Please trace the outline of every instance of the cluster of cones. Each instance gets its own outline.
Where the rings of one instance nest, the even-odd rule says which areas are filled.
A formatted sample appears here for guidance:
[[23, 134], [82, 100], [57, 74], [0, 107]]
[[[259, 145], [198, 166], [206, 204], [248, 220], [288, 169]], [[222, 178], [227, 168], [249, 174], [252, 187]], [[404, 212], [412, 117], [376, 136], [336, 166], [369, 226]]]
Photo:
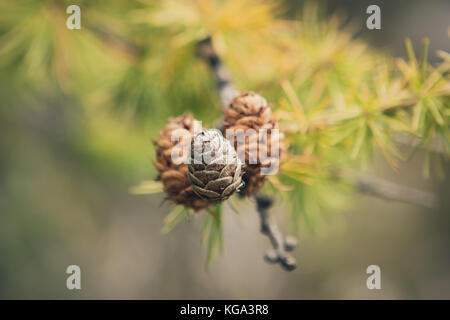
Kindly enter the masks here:
[[[159, 173], [157, 180], [160, 180], [169, 199], [188, 208], [198, 211], [216, 203], [225, 200], [234, 193], [238, 191], [241, 195], [250, 196], [261, 189], [265, 180], [264, 168], [273, 167], [277, 168], [280, 154], [279, 144], [275, 145], [277, 152], [273, 152], [271, 143], [279, 139], [276, 120], [272, 116], [271, 107], [263, 97], [253, 92], [245, 92], [235, 97], [224, 111], [222, 126], [222, 133], [215, 129], [195, 132], [195, 120], [190, 113], [171, 119], [159, 134], [159, 140], [155, 141], [156, 157], [155, 166]], [[192, 158], [194, 149], [202, 153], [215, 156], [220, 158], [226, 153], [231, 156], [231, 160], [226, 163], [214, 160], [210, 163], [200, 163]], [[183, 147], [186, 142], [190, 144], [191, 161], [174, 161], [175, 148]], [[246, 136], [245, 143], [239, 143], [239, 137], [229, 142], [221, 134], [229, 132], [244, 132]], [[184, 137], [174, 139], [173, 131], [182, 129], [190, 135], [189, 140]], [[267, 157], [261, 157], [262, 150]], [[266, 133], [261, 135], [262, 129]]]

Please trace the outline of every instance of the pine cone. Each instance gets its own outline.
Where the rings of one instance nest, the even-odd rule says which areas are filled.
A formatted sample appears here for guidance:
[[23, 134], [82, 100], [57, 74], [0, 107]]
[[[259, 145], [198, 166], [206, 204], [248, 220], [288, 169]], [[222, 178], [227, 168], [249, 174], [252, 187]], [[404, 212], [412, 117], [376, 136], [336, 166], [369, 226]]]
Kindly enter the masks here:
[[[155, 166], [159, 172], [158, 180], [162, 181], [164, 189], [169, 198], [176, 203], [193, 209], [197, 211], [205, 208], [213, 203], [198, 196], [193, 190], [193, 188], [187, 176], [188, 170], [186, 161], [177, 162], [172, 156], [173, 148], [178, 147], [182, 148], [186, 146], [189, 149], [191, 138], [194, 132], [194, 125], [195, 119], [189, 114], [174, 118], [170, 118], [168, 123], [159, 134], [159, 140], [153, 142], [156, 150], [156, 159]], [[172, 134], [178, 129], [182, 134], [184, 129], [185, 131], [178, 141], [172, 141]]]
[[230, 142], [224, 138], [219, 130], [213, 129], [198, 132], [193, 138], [191, 142], [191, 151], [188, 176], [192, 184], [194, 192], [206, 199], [216, 202], [225, 200], [242, 186], [242, 164]]
[[[274, 151], [270, 148], [272, 139], [280, 141], [281, 136], [272, 129], [277, 129], [277, 121], [272, 117], [271, 108], [264, 97], [252, 92], [244, 92], [233, 99], [228, 107], [224, 111], [224, 116], [223, 127], [226, 133], [227, 138], [230, 139], [230, 132], [237, 135], [233, 142], [239, 157], [244, 161], [243, 157], [245, 157], [245, 163], [243, 179], [245, 186], [241, 192], [242, 193], [249, 196], [259, 191], [264, 183], [266, 175], [262, 175], [261, 168], [278, 168], [279, 164], [279, 158], [281, 153], [280, 142], [278, 144], [278, 150]], [[259, 134], [261, 129], [267, 129], [267, 135]], [[245, 135], [239, 144], [239, 132]], [[262, 154], [267, 155], [267, 157], [261, 157]]]

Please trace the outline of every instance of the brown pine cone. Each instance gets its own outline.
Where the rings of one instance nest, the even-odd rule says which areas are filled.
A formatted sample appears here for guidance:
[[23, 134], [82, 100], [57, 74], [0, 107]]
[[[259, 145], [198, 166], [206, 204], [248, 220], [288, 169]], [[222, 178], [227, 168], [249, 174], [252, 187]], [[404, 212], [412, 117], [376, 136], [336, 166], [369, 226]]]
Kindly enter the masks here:
[[[277, 128], [277, 121], [272, 117], [271, 108], [264, 97], [252, 92], [244, 92], [233, 99], [228, 107], [224, 111], [224, 116], [223, 127], [226, 133], [227, 139], [231, 140], [235, 147], [238, 155], [245, 163], [243, 179], [245, 186], [240, 192], [249, 196], [259, 191], [264, 183], [266, 175], [260, 170], [265, 168], [264, 173], [268, 174], [269, 168], [278, 169], [281, 150], [281, 136], [278, 132], [273, 130]], [[279, 141], [277, 151], [271, 150], [271, 143], [272, 139]], [[267, 130], [267, 135], [260, 134], [262, 128]], [[267, 154], [267, 157], [261, 156]]]
[[232, 145], [224, 138], [219, 130], [215, 129], [200, 131], [193, 138], [191, 142], [191, 150], [190, 161], [188, 165], [188, 177], [192, 184], [194, 192], [203, 198], [216, 202], [226, 200], [236, 191], [242, 186], [242, 165]]
[[[156, 150], [156, 161], [154, 164], [159, 173], [157, 180], [162, 181], [164, 189], [169, 198], [176, 203], [183, 205], [196, 211], [204, 209], [213, 203], [198, 196], [193, 190], [193, 188], [187, 176], [188, 172], [187, 161], [181, 161], [185, 159], [177, 159], [172, 157], [172, 152], [180, 149], [173, 149], [186, 147], [188, 151], [189, 149], [191, 138], [194, 132], [194, 127], [195, 119], [189, 114], [174, 118], [170, 118], [168, 124], [159, 133], [159, 140], [153, 142]], [[172, 141], [171, 139], [173, 132], [177, 133], [178, 141]]]

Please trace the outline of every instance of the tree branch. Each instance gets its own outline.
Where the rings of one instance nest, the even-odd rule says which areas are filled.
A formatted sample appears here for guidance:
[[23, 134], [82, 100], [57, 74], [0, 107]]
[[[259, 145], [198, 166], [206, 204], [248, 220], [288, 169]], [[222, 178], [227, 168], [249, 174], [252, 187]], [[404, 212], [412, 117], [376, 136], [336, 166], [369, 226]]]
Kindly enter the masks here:
[[[272, 245], [273, 249], [265, 254], [265, 260], [270, 263], [279, 263], [285, 271], [293, 271], [296, 267], [296, 262], [294, 258], [287, 253], [295, 248], [297, 244], [296, 238], [292, 237], [284, 237], [276, 224], [269, 216], [268, 209], [273, 205], [273, 199], [267, 196], [258, 195], [254, 195], [261, 224], [261, 232], [269, 238]], [[209, 65], [214, 75], [216, 84], [220, 99], [222, 109], [227, 108], [232, 99], [240, 93], [233, 84], [230, 71], [226, 68], [217, 54], [212, 44], [212, 40], [208, 37], [198, 43], [197, 52], [198, 56], [206, 61]]]
[[[256, 194], [254, 197], [261, 223], [261, 233], [268, 237], [272, 245], [273, 249], [265, 254], [265, 260], [270, 263], [279, 263], [284, 270], [289, 271], [296, 269], [296, 261], [288, 252], [293, 250], [297, 244], [297, 240], [293, 237], [283, 235], [276, 224], [270, 217], [268, 210], [273, 205], [273, 198]], [[433, 207], [437, 202], [437, 198], [433, 194], [407, 187], [399, 186], [395, 184], [378, 178], [366, 176], [358, 176], [353, 182], [359, 192], [390, 200], [395, 200], [422, 206], [427, 207]], [[210, 37], [198, 43], [197, 52], [198, 56], [203, 59], [209, 64], [214, 76], [221, 103], [222, 109], [226, 109], [231, 101], [239, 92], [232, 83], [231, 74], [215, 51]], [[341, 172], [336, 171], [335, 178], [344, 178]], [[409, 107], [410, 103], [402, 107]]]
[[421, 206], [427, 208], [431, 208], [435, 207], [438, 201], [437, 197], [434, 194], [427, 192], [404, 186], [401, 186], [391, 182], [380, 179], [380, 178], [368, 176], [359, 176], [356, 182], [356, 188], [360, 193], [364, 193], [388, 200], [392, 200], [411, 204]]
[[111, 30], [92, 24], [88, 24], [87, 27], [90, 30], [102, 41], [107, 44], [112, 46], [129, 56], [130, 58], [134, 59], [140, 56], [142, 52], [142, 48], [140, 48], [137, 44], [122, 36], [116, 33]]
[[273, 200], [271, 197], [259, 195], [254, 195], [261, 223], [261, 233], [267, 236], [270, 240], [273, 250], [266, 253], [265, 260], [270, 263], [279, 263], [284, 270], [291, 271], [296, 268], [296, 261], [288, 252], [293, 250], [297, 244], [297, 240], [293, 237], [284, 237], [275, 222], [269, 217], [268, 209], [273, 205]]
[[[391, 106], [383, 111], [383, 113], [387, 114], [391, 114], [397, 112], [397, 111], [407, 109], [413, 107], [419, 102], [421, 98], [419, 97], [411, 97], [409, 98], [404, 100], [397, 105]], [[449, 95], [450, 93], [450, 86], [447, 86], [443, 88], [434, 92], [434, 95], [438, 96], [445, 95]]]
[[240, 93], [233, 84], [230, 71], [223, 65], [221, 58], [217, 54], [212, 44], [212, 41], [210, 37], [198, 42], [197, 52], [199, 57], [203, 59], [208, 62], [214, 74], [215, 80], [221, 103], [222, 109], [227, 108], [232, 99]]
[[391, 201], [396, 201], [411, 204], [428, 208], [432, 208], [436, 206], [438, 202], [438, 197], [432, 193], [405, 186], [403, 186], [384, 180], [380, 178], [368, 175], [355, 174], [350, 171], [343, 171], [339, 169], [332, 170], [332, 175], [337, 179], [339, 179], [355, 187], [358, 192]]
[[420, 147], [427, 151], [429, 151], [440, 154], [445, 155], [449, 154], [448, 153], [445, 149], [444, 142], [440, 139], [436, 137], [431, 140], [431, 142], [426, 145], [423, 145], [423, 140], [422, 142], [419, 138], [409, 137], [403, 134], [395, 134], [391, 136], [395, 142], [405, 145], [411, 148], [415, 148]]

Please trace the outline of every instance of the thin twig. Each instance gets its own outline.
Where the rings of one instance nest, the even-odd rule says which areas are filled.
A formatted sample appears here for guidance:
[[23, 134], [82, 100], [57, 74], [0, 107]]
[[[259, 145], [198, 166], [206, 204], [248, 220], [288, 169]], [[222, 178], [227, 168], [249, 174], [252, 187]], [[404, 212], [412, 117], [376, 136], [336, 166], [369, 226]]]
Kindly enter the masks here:
[[[273, 248], [274, 249], [266, 253], [265, 260], [270, 263], [279, 263], [284, 270], [290, 271], [296, 269], [296, 262], [294, 258], [287, 253], [295, 248], [297, 244], [297, 240], [293, 237], [284, 237], [276, 224], [269, 216], [268, 209], [273, 205], [273, 199], [267, 196], [258, 195], [254, 195], [261, 224], [261, 232], [269, 238]], [[230, 71], [225, 66], [220, 58], [215, 51], [210, 37], [198, 42], [198, 55], [209, 64], [214, 76], [221, 103], [222, 109], [226, 109], [231, 101], [239, 92], [233, 84]]]
[[140, 56], [143, 50], [137, 44], [122, 36], [106, 28], [91, 24], [88, 24], [87, 27], [90, 30], [102, 41], [116, 48], [120, 51], [123, 52], [132, 58], [136, 58]]
[[419, 147], [425, 149], [425, 150], [444, 155], [447, 155], [448, 153], [445, 149], [444, 143], [441, 139], [437, 138], [436, 137], [431, 140], [431, 142], [426, 145], [424, 145], [423, 141], [417, 138], [413, 137], [409, 137], [403, 134], [394, 134], [392, 137], [394, 141], [400, 144], [402, 144], [414, 149], [415, 148]]
[[221, 103], [223, 109], [227, 108], [229, 104], [234, 97], [240, 93], [233, 84], [230, 71], [223, 65], [221, 58], [217, 54], [212, 44], [212, 41], [210, 37], [198, 42], [198, 55], [203, 59], [208, 62], [214, 74], [215, 79]]
[[356, 190], [360, 193], [366, 194], [386, 200], [406, 203], [424, 207], [427, 208], [434, 208], [438, 202], [438, 198], [435, 194], [428, 192], [405, 186], [402, 186], [383, 179], [365, 174], [358, 174], [348, 171], [343, 172], [342, 170], [336, 169], [332, 170], [332, 174], [335, 178], [340, 179], [344, 182], [354, 186]]
[[261, 232], [269, 238], [273, 249], [265, 254], [265, 260], [270, 263], [279, 263], [284, 270], [291, 271], [296, 268], [296, 261], [288, 252], [293, 250], [297, 244], [297, 240], [293, 237], [284, 237], [276, 224], [270, 217], [268, 210], [273, 205], [273, 199], [270, 197], [256, 194], [258, 195], [254, 195], [261, 223]]
[[[411, 97], [404, 100], [398, 103], [397, 105], [391, 106], [383, 111], [383, 113], [388, 114], [389, 114], [402, 110], [410, 108], [416, 106], [419, 101], [420, 101], [421, 97], [415, 96], [417, 97]], [[435, 96], [441, 96], [448, 95], [450, 94], [450, 90], [449, 86], [447, 86], [439, 90], [436, 90], [434, 93]]]
[[438, 201], [437, 197], [434, 194], [409, 187], [397, 185], [396, 184], [379, 178], [363, 175], [365, 176], [359, 176], [356, 183], [356, 187], [359, 192], [369, 194], [380, 198], [407, 203], [420, 206], [427, 208], [432, 208], [436, 206]]

